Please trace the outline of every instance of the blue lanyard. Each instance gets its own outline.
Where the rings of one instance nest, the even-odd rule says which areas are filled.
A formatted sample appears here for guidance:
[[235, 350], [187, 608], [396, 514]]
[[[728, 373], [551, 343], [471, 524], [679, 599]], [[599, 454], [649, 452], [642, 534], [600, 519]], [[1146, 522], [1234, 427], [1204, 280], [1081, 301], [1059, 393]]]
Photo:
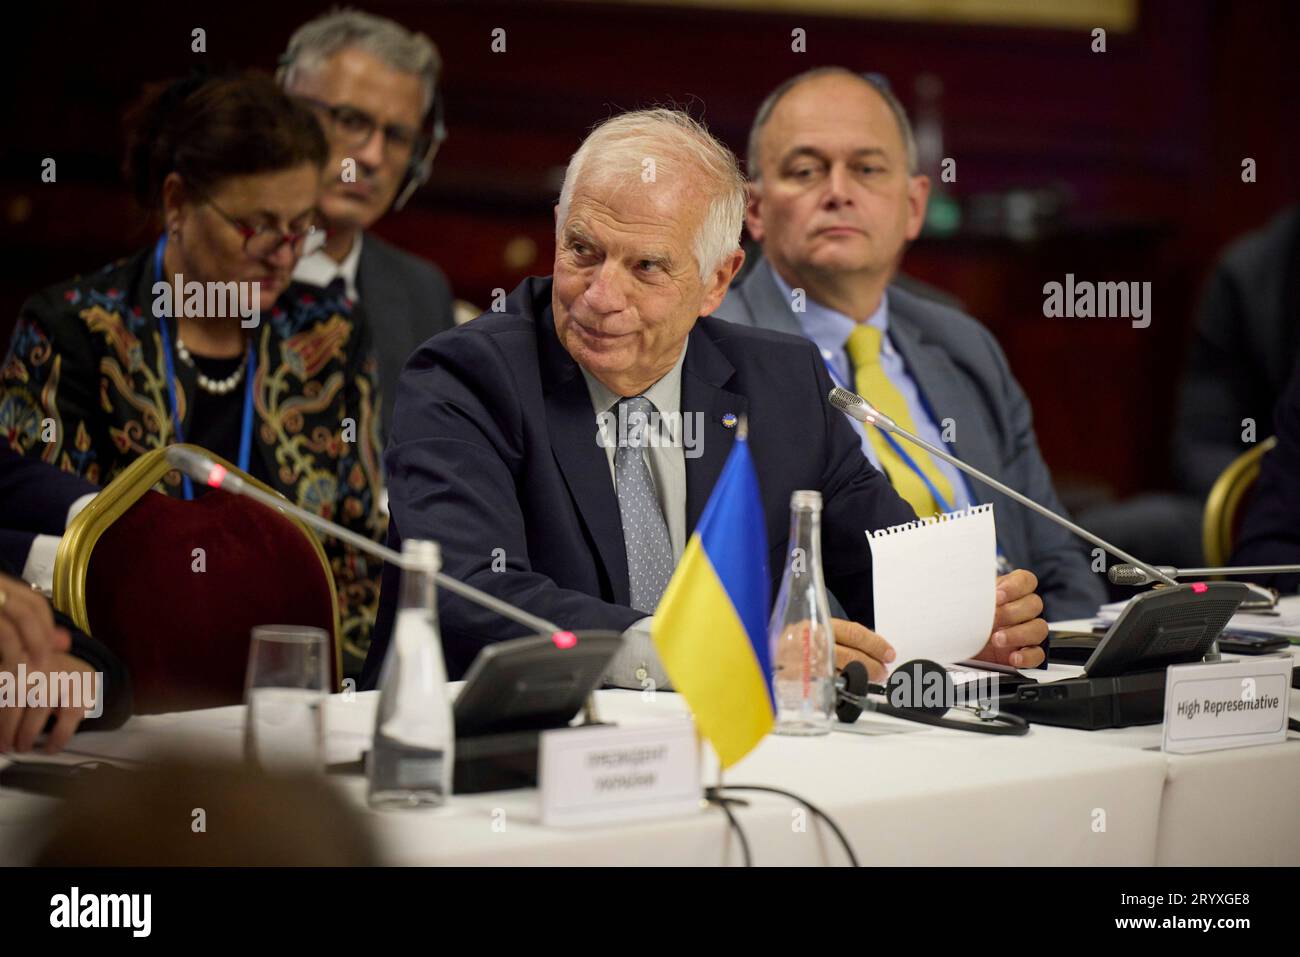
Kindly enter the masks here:
[[[891, 448], [900, 458], [922, 481], [943, 513], [948, 513], [954, 511], [954, 507], [941, 493], [912, 457], [891, 434], [882, 430], [878, 430], [883, 438]], [[845, 383], [832, 363], [823, 355], [823, 361], [835, 384], [851, 392], [856, 390]]]
[[[251, 338], [248, 344], [246, 376], [239, 448], [238, 466], [242, 472], [248, 473], [251, 449], [253, 411], [254, 381], [256, 370], [256, 353]], [[170, 333], [167, 326], [167, 317], [161, 317], [160, 322], [160, 336], [167, 378], [167, 386], [176, 443], [184, 443], [184, 439], [176, 392], [176, 379]], [[154, 255], [154, 283], [162, 282], [163, 260], [167, 239], [165, 233], [156, 244]], [[188, 476], [182, 476], [184, 499], [193, 500], [192, 482]]]

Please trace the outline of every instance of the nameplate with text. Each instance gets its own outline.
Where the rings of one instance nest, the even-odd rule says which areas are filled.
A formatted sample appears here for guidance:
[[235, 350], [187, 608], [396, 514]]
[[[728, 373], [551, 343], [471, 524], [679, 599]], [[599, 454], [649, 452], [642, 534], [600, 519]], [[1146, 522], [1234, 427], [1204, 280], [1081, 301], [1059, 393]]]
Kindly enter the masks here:
[[1289, 697], [1294, 659], [1287, 655], [1243, 658], [1239, 660], [1171, 666], [1167, 669], [1163, 750], [1172, 753], [1191, 753], [1282, 742], [1287, 736]]
[[693, 723], [686, 719], [622, 726], [600, 726], [547, 731], [541, 735], [539, 761], [542, 825], [574, 826], [665, 817], [700, 810], [701, 799], [699, 750]]

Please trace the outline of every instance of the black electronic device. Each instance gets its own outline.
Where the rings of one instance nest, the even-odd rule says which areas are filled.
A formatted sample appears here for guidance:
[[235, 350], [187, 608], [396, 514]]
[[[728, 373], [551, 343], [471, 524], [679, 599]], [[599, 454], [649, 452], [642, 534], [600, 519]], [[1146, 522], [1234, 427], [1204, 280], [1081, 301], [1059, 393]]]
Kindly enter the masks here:
[[1107, 629], [1094, 632], [1064, 631], [1051, 628], [1047, 644], [1049, 663], [1083, 666], [1090, 658]]
[[533, 787], [537, 784], [539, 738], [543, 731], [568, 727], [589, 697], [600, 685], [602, 677], [623, 642], [618, 632], [593, 631], [522, 637], [490, 644], [480, 651], [467, 671], [464, 685], [453, 706], [456, 734], [453, 794]]
[[1127, 603], [1083, 668], [1089, 677], [1111, 677], [1142, 671], [1163, 670], [1169, 665], [1202, 661], [1242, 601], [1250, 596], [1246, 584], [1235, 582], [1196, 583], [1159, 588], [1139, 595]]
[[1251, 593], [1245, 584], [1235, 582], [1194, 583], [1160, 588], [1132, 598], [1086, 660], [1083, 677], [1021, 685], [999, 697], [999, 707], [1036, 723], [1092, 730], [1159, 723], [1164, 715], [1165, 670], [1171, 665], [1201, 662], [1240, 604]]
[[1095, 730], [1161, 723], [1164, 716], [1165, 671], [1161, 670], [1135, 674], [1098, 678], [1085, 677], [1022, 685], [999, 699], [999, 708], [1024, 717], [1032, 723], [1088, 730]]
[[1227, 653], [1249, 656], [1271, 654], [1290, 647], [1290, 639], [1284, 636], [1259, 633], [1226, 631], [1219, 639], [1220, 651]]
[[115, 778], [131, 773], [130, 771], [107, 763], [91, 760], [75, 764], [21, 760], [10, 757], [9, 764], [0, 769], [0, 787], [14, 789], [56, 798], [65, 798], [77, 788], [85, 786], [87, 781], [102, 782], [99, 787], [107, 786]]

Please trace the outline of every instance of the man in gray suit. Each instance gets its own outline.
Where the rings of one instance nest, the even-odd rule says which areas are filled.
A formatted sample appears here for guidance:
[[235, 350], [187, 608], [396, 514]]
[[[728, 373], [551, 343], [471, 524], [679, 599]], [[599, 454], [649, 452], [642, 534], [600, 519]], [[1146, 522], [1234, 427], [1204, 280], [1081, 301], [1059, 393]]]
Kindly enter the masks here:
[[342, 10], [320, 16], [296, 30], [280, 63], [279, 79], [287, 91], [316, 109], [331, 145], [330, 175], [319, 204], [329, 232], [325, 248], [300, 260], [293, 278], [320, 286], [339, 285], [352, 300], [359, 300], [372, 327], [381, 396], [381, 431], [386, 440], [399, 375], [408, 356], [431, 336], [454, 325], [452, 295], [447, 280], [434, 264], [390, 245], [366, 231], [391, 208], [399, 208], [428, 176], [434, 154], [444, 134], [435, 97], [441, 58], [431, 40], [392, 21], [355, 10]]
[[[714, 315], [739, 323], [806, 336], [819, 346], [833, 380], [867, 395], [877, 406], [933, 443], [945, 443], [955, 454], [1053, 509], [1064, 512], [1036, 444], [1030, 407], [993, 336], [978, 322], [955, 309], [904, 290], [894, 281], [905, 245], [919, 234], [925, 215], [930, 180], [917, 172], [916, 145], [904, 110], [882, 82], [834, 66], [804, 73], [779, 86], [759, 108], [750, 136], [747, 225], [765, 256], [729, 294]], [[1091, 616], [1106, 595], [1082, 545], [1069, 533], [1001, 495], [967, 481], [960, 472], [916, 447], [907, 448], [874, 429], [863, 429], [863, 451], [921, 516], [983, 502], [994, 502], [1000, 560], [1006, 567], [1025, 567], [1036, 573], [1048, 620]]]

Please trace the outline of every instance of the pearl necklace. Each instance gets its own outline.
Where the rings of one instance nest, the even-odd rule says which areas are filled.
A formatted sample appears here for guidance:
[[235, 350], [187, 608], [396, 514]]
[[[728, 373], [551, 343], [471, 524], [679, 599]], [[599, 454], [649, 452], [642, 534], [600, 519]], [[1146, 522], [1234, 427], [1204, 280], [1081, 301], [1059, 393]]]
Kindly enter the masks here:
[[[238, 386], [244, 375], [247, 366], [248, 356], [246, 351], [239, 366], [232, 374], [221, 380], [215, 380], [208, 377], [200, 371], [197, 372], [197, 382], [200, 388], [211, 394], [218, 395], [229, 394]], [[176, 351], [181, 360], [189, 367], [197, 369], [194, 359], [184, 344], [178, 333], [176, 341]]]

